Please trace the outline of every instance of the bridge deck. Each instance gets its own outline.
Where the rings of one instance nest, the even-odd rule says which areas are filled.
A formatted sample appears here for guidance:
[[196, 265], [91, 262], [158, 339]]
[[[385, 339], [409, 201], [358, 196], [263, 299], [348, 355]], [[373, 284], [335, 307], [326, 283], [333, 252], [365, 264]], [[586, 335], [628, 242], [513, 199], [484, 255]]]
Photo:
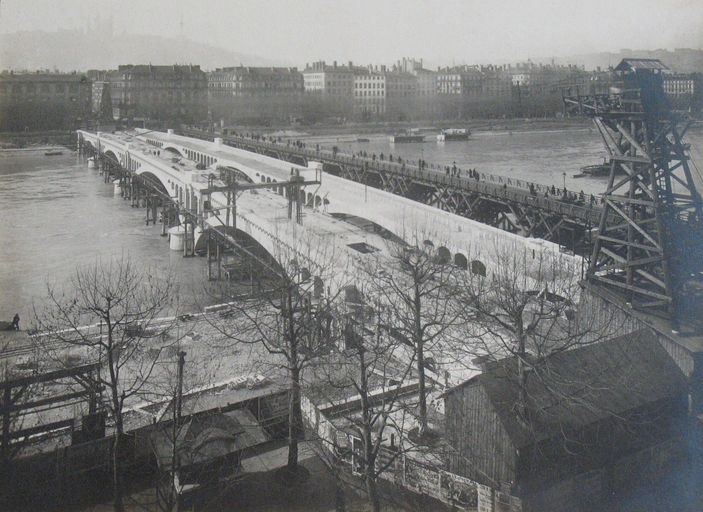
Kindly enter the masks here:
[[[559, 193], [552, 195], [550, 186], [529, 182], [514, 178], [479, 173], [479, 180], [465, 176], [452, 176], [439, 169], [426, 169], [420, 170], [418, 166], [410, 162], [399, 163], [350, 155], [340, 152], [334, 153], [328, 150], [300, 148], [279, 143], [257, 141], [240, 137], [224, 138], [225, 142], [253, 147], [259, 150], [299, 157], [308, 160], [316, 160], [335, 165], [357, 167], [367, 165], [376, 171], [402, 176], [418, 183], [459, 190], [465, 193], [478, 194], [501, 202], [510, 201], [579, 221], [584, 224], [597, 225], [602, 210], [598, 202], [592, 203], [587, 195], [581, 203], [563, 200]], [[530, 190], [530, 186], [534, 187], [534, 193]], [[572, 191], [567, 191], [573, 195], [578, 195]]]
[[[271, 239], [288, 258], [298, 257], [320, 266], [328, 266], [326, 273], [341, 276], [338, 284], [354, 275], [353, 269], [369, 256], [349, 245], [363, 243], [375, 249], [375, 257], [390, 257], [387, 241], [380, 234], [339, 219], [316, 208], [305, 208], [303, 225], [298, 225], [287, 217], [288, 199], [272, 190], [258, 189], [239, 194], [237, 201], [237, 227], [257, 237]], [[139, 155], [145, 160], [162, 165], [169, 165], [186, 182], [186, 174], [193, 173], [196, 179], [190, 182], [194, 188], [207, 189], [207, 177], [213, 169], [197, 170], [195, 162], [183, 157], [175, 157], [172, 153], [162, 150], [157, 154], [154, 147], [139, 139], [120, 133], [101, 135], [101, 139], [125, 146], [128, 142], [130, 153]], [[279, 162], [257, 155], [247, 157], [240, 154], [233, 155], [230, 148], [217, 151], [190, 140], [186, 147], [203, 152], [222, 160], [225, 164], [234, 161], [242, 167], [247, 166], [271, 176], [277, 176], [282, 183], [290, 178], [288, 167]], [[208, 217], [204, 222], [213, 227], [224, 226], [226, 198], [222, 192], [212, 193], [212, 207], [221, 209], [221, 215]], [[315, 258], [329, 260], [315, 262]]]

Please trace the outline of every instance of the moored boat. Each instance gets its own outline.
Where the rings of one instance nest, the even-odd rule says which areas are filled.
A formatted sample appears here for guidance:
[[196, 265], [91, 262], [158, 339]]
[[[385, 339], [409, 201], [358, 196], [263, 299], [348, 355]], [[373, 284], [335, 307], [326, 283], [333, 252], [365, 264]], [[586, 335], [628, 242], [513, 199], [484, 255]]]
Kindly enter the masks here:
[[419, 132], [415, 129], [410, 130], [392, 135], [389, 139], [391, 143], [401, 143], [420, 142], [424, 142], [425, 136], [418, 133]]
[[46, 156], [51, 156], [62, 155], [63, 153], [62, 151], [54, 150], [50, 151], [47, 151], [43, 154]]
[[470, 130], [467, 129], [451, 128], [449, 129], [442, 129], [440, 133], [436, 136], [437, 142], [456, 141], [465, 141], [469, 139], [470, 134]]
[[[580, 168], [580, 174], [575, 175], [574, 178], [582, 178], [586, 176], [590, 176], [592, 178], [607, 178], [610, 174], [610, 163], [606, 162], [601, 163], [603, 164], [586, 165]], [[624, 174], [624, 172], [620, 166], [616, 165], [615, 168], [615, 174]]]

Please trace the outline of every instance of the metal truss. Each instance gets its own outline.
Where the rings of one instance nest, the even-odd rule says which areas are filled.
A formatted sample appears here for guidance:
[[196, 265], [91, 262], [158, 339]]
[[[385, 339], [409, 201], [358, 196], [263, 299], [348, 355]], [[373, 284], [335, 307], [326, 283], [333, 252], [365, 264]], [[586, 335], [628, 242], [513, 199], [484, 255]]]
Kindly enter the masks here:
[[627, 67], [623, 61], [617, 70], [621, 72], [622, 89], [613, 94], [564, 98], [567, 110], [592, 116], [610, 156], [610, 173], [604, 196], [604, 205], [590, 258], [587, 276], [592, 283], [609, 288], [634, 307], [678, 322], [684, 290], [693, 277], [699, 277], [703, 266], [700, 250], [703, 246], [701, 200], [689, 165], [688, 146], [682, 141], [689, 124], [685, 118], [669, 108], [662, 88], [661, 75], [656, 70]]

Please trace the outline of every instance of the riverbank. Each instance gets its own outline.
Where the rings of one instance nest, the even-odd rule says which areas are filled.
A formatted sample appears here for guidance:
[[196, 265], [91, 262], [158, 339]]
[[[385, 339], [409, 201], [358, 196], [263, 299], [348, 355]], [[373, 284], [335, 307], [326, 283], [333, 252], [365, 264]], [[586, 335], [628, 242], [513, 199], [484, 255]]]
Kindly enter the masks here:
[[72, 149], [68, 150], [65, 146], [57, 145], [40, 145], [25, 147], [5, 147], [0, 144], [0, 154], [14, 155], [15, 154], [22, 154], [34, 152], [50, 151], [76, 151]]
[[58, 131], [22, 132], [0, 132], [0, 149], [19, 149], [52, 146], [57, 146], [66, 147], [71, 149], [75, 148], [76, 133], [72, 130], [62, 130]]

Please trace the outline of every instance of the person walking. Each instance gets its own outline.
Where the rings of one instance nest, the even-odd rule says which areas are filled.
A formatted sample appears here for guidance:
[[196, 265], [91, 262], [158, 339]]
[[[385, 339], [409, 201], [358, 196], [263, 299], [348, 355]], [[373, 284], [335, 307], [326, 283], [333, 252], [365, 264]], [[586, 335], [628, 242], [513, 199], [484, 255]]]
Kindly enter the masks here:
[[20, 330], [19, 323], [20, 322], [20, 318], [19, 314], [16, 313], [13, 318], [12, 323], [12, 329], [15, 330], [19, 331]]

